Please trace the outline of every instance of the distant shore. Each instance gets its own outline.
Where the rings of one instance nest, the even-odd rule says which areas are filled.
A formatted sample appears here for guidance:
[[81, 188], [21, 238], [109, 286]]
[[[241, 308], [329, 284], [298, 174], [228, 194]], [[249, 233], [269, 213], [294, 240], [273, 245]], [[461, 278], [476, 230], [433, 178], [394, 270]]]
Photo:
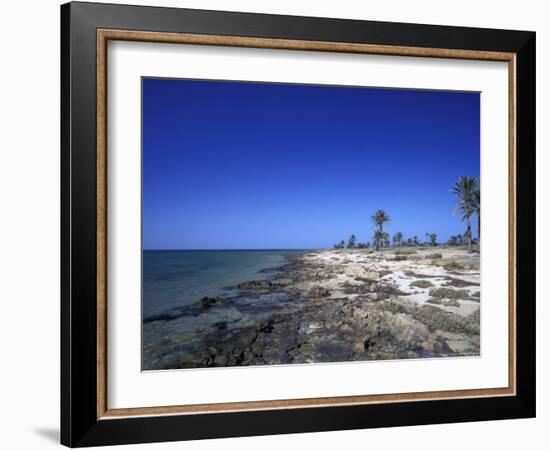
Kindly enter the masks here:
[[311, 251], [289, 256], [285, 264], [264, 271], [262, 279], [252, 279], [237, 286], [227, 295], [200, 298], [194, 303], [173, 308], [143, 318], [143, 368], [147, 370], [256, 365], [470, 356], [479, 356], [480, 288], [479, 254], [470, 252], [466, 247], [439, 247], [393, 248], [376, 252], [366, 249], [325, 250]]

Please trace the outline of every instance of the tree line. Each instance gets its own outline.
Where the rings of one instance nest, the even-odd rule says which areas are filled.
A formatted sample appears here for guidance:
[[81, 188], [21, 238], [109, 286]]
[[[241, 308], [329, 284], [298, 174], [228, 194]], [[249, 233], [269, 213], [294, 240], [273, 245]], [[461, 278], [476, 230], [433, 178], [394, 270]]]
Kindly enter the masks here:
[[[453, 213], [460, 212], [461, 222], [466, 222], [466, 229], [464, 234], [453, 235], [448, 240], [446, 244], [452, 246], [457, 246], [468, 245], [471, 252], [474, 241], [471, 224], [473, 216], [477, 216], [477, 244], [479, 250], [480, 240], [480, 187], [479, 178], [468, 176], [461, 176], [452, 186], [450, 192], [454, 194], [458, 200], [453, 210]], [[405, 239], [401, 232], [396, 232], [390, 240], [390, 236], [384, 229], [384, 225], [390, 222], [390, 217], [388, 213], [382, 209], [378, 209], [370, 218], [376, 226], [372, 240], [372, 245], [377, 250], [392, 246], [396, 247], [428, 245], [435, 246], [439, 245], [437, 239], [437, 234], [429, 232], [425, 234], [426, 239], [423, 243], [415, 236]], [[333, 246], [335, 249], [352, 248], [369, 248], [371, 245], [369, 242], [363, 243], [358, 242], [356, 237], [353, 233], [348, 239], [347, 243], [343, 240]]]

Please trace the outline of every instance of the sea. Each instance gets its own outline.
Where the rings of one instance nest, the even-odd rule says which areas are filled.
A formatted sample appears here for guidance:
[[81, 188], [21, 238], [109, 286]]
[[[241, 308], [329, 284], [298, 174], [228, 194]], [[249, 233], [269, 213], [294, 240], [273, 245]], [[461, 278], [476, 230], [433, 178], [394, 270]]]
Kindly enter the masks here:
[[143, 250], [143, 317], [146, 318], [174, 308], [194, 303], [206, 296], [212, 296], [227, 295], [236, 290], [236, 285], [243, 282], [266, 279], [270, 277], [277, 268], [285, 264], [289, 256], [298, 255], [305, 250]]

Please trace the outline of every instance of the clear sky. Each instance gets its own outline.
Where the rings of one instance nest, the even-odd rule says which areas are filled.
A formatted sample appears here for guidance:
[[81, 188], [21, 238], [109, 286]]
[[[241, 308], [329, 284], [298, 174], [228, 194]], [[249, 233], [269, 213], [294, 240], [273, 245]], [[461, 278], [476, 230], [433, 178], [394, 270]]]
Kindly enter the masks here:
[[465, 232], [465, 226], [453, 212], [455, 198], [448, 190], [460, 175], [480, 176], [480, 113], [478, 93], [447, 92], [353, 87], [159, 79], [143, 79], [143, 237], [145, 249], [240, 249], [327, 248], [354, 233], [359, 242], [371, 241], [375, 226], [369, 217], [380, 207], [392, 217], [386, 229], [392, 235], [399, 230], [406, 238], [415, 236], [424, 241], [426, 232], [437, 233], [439, 242], [444, 242], [452, 235]]

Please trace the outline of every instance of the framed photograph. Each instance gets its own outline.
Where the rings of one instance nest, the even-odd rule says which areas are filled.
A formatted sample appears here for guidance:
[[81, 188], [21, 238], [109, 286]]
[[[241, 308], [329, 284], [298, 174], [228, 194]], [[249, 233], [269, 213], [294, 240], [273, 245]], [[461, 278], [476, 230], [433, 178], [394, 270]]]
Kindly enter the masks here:
[[531, 32], [70, 2], [61, 7], [62, 216], [61, 441], [70, 447], [535, 417], [535, 32]]

